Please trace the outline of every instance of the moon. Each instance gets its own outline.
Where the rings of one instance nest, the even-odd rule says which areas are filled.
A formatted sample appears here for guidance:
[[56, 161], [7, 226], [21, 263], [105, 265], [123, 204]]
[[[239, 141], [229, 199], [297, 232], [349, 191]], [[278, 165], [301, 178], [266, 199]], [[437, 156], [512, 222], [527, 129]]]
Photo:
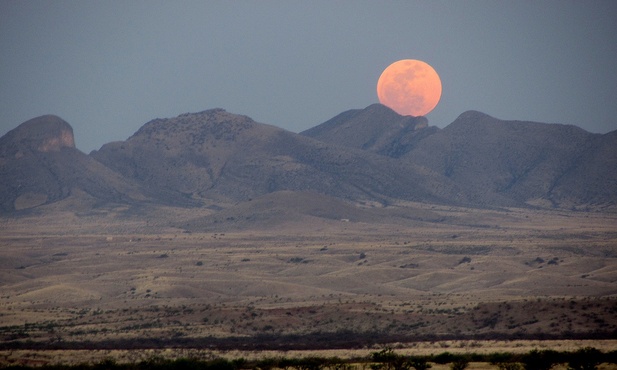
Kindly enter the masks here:
[[422, 116], [426, 115], [434, 109], [440, 100], [442, 89], [441, 81], [436, 71], [428, 64], [420, 60], [406, 59], [391, 63], [382, 73], [377, 84], [377, 93], [380, 103], [390, 108], [401, 115]]

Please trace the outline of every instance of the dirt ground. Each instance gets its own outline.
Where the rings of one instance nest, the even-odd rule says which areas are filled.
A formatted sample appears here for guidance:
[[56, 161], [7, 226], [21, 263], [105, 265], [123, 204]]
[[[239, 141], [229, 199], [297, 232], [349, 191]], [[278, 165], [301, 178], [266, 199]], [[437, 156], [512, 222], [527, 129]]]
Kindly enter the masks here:
[[[593, 342], [596, 348], [616, 349], [617, 320], [617, 214], [585, 212], [537, 211], [524, 209], [480, 210], [422, 205], [412, 206], [428, 208], [442, 217], [438, 222], [411, 221], [407, 224], [368, 224], [339, 221], [230, 232], [196, 232], [178, 228], [179, 220], [197, 217], [181, 209], [168, 210], [176, 222], [170, 226], [168, 218], [120, 217], [121, 211], [82, 215], [68, 212], [62, 218], [33, 215], [2, 219], [0, 274], [0, 345], [17, 347], [27, 341], [45, 346], [58, 345], [66, 347], [80, 343], [126, 343], [164, 339], [171, 343], [176, 339], [203, 344], [204, 338], [246, 338], [313, 338], [336, 334], [342, 341], [358, 333], [357, 338], [368, 338], [379, 332], [383, 340], [400, 338], [413, 344], [401, 346], [401, 350], [420, 354], [429, 351], [507, 350], [526, 350], [534, 346], [568, 346], [572, 341], [549, 342], [483, 341], [479, 339], [571, 339], [595, 337], [612, 340]], [[81, 358], [51, 351], [30, 351], [28, 355], [54, 362], [55, 356]], [[149, 351], [123, 351], [119, 358], [143, 358]], [[1, 351], [0, 360], [22, 356], [18, 349]], [[93, 359], [108, 356], [107, 350], [80, 352]], [[384, 344], [367, 341], [365, 352]]]

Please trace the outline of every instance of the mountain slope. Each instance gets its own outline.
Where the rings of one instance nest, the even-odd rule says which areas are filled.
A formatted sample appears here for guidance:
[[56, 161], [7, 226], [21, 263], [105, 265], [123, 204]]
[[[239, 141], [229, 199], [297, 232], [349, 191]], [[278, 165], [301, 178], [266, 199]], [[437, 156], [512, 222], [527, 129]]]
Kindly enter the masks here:
[[383, 105], [375, 104], [363, 109], [347, 111], [301, 134], [323, 141], [347, 147], [356, 148], [395, 158], [414, 166], [426, 168], [429, 173], [441, 175], [457, 186], [460, 191], [451, 197], [451, 201], [482, 206], [521, 206], [528, 205], [563, 208], [592, 206], [597, 207], [614, 206], [617, 202], [617, 149], [616, 134], [611, 133], [604, 135], [593, 134], [572, 125], [500, 120], [480, 112], [470, 111], [463, 113], [452, 123], [442, 130], [427, 126], [424, 117], [402, 117]]
[[[560, 200], [555, 198], [554, 189], [564, 175], [569, 172], [574, 177], [582, 181], [580, 187], [590, 182], [582, 179], [582, 172], [572, 172], [575, 164], [580, 162], [580, 158], [595, 147], [600, 135], [590, 133], [575, 126], [515, 121], [503, 121], [479, 112], [469, 111], [460, 115], [453, 123], [419, 143], [414, 149], [403, 157], [415, 164], [423, 165], [449, 178], [463, 187], [476, 204], [490, 204], [500, 199], [508, 199], [515, 203], [527, 203], [550, 202], [554, 206], [561, 206]], [[577, 196], [570, 200], [576, 203], [586, 202], [583, 189], [573, 189], [569, 193]], [[592, 180], [598, 184], [606, 184], [606, 177], [601, 175]]]
[[336, 197], [358, 200], [387, 202], [391, 198], [431, 201], [436, 201], [458, 190], [445, 179], [437, 187], [433, 176], [425, 176], [426, 170], [364, 151], [336, 146], [321, 142], [268, 125], [258, 123], [247, 117], [229, 113], [221, 109], [212, 109], [200, 113], [183, 115], [169, 119], [157, 119], [146, 124], [126, 141], [106, 144], [98, 151], [91, 152], [92, 157], [125, 176], [155, 188], [176, 191], [191, 199], [236, 202], [280, 190], [309, 190]]
[[30, 208], [55, 202], [76, 194], [85, 194], [91, 203], [128, 202], [141, 202], [149, 199], [144, 190], [134, 183], [117, 174], [75, 148], [72, 127], [57, 116], [46, 115], [27, 121], [0, 138], [0, 210], [7, 212]]
[[606, 206], [617, 206], [617, 131], [613, 131], [595, 138], [589, 148], [576, 159], [570, 168], [565, 171], [562, 176], [556, 179], [550, 191], [551, 197], [564, 206], [576, 206], [580, 204]]
[[601, 208], [617, 206], [617, 132], [602, 135], [589, 133], [575, 126], [500, 120], [479, 112], [465, 112], [443, 130], [427, 126], [424, 117], [403, 117], [377, 103], [364, 109], [347, 111], [300, 135], [219, 109], [149, 121], [125, 141], [109, 143], [87, 156], [76, 149], [71, 126], [56, 116], [42, 116], [23, 123], [0, 139], [0, 210], [4, 212], [34, 208], [70, 197], [85, 196], [84, 207], [96, 207], [106, 204], [163, 204], [182, 207], [206, 206], [215, 209], [228, 208], [235, 204], [280, 191], [306, 192], [363, 204], [379, 203], [385, 205], [402, 200], [481, 207], [532, 206], [566, 208]]
[[424, 117], [402, 116], [382, 104], [374, 104], [364, 109], [351, 110], [344, 112], [321, 124], [303, 132], [300, 134], [322, 141], [344, 146], [361, 149], [396, 158], [401, 156], [413, 149], [418, 142], [436, 132], [439, 128], [433, 127], [428, 127], [428, 120]]

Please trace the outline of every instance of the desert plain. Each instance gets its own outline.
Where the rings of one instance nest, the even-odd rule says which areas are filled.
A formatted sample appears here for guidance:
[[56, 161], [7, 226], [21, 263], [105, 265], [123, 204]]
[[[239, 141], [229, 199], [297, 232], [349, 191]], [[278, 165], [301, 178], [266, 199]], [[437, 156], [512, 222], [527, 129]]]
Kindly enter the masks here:
[[328, 218], [288, 213], [287, 220], [270, 224], [219, 222], [208, 218], [211, 210], [163, 207], [136, 210], [125, 206], [108, 206], [84, 212], [27, 212], [2, 219], [0, 274], [0, 363], [32, 356], [60, 362], [76, 358], [72, 351], [92, 359], [114, 353], [127, 361], [174, 348], [177, 356], [192, 350], [204, 357], [222, 353], [257, 356], [278, 351], [337, 351], [337, 355], [365, 353], [387, 345], [412, 353], [435, 353], [448, 351], [528, 350], [532, 348], [576, 349], [591, 345], [604, 351], [617, 349], [617, 214], [611, 212], [551, 210], [524, 208], [481, 209], [403, 202], [369, 212], [382, 218], [381, 222]]

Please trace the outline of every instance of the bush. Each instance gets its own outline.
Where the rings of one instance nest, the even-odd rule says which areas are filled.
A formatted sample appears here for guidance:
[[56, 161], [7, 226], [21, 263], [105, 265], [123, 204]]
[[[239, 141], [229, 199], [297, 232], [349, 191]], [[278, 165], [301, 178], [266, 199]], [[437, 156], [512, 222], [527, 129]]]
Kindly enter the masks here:
[[450, 368], [452, 370], [465, 370], [469, 365], [469, 361], [465, 358], [461, 358], [451, 363]]
[[408, 364], [416, 370], [426, 370], [432, 367], [428, 362], [426, 358], [420, 357], [414, 357], [409, 359]]
[[269, 357], [268, 357], [261, 360], [256, 363], [256, 368], [262, 370], [269, 370], [277, 367], [279, 362], [277, 359]]
[[537, 350], [533, 350], [527, 354], [523, 356], [522, 360], [524, 369], [527, 370], [548, 370], [552, 368], [555, 364], [559, 363], [559, 355], [556, 351], [548, 350], [539, 351]]
[[409, 357], [398, 355], [390, 348], [386, 348], [381, 351], [372, 353], [371, 357], [372, 361], [376, 362], [379, 364], [374, 364], [370, 367], [375, 370], [407, 370], [412, 368], [416, 370], [426, 370], [432, 367], [425, 357]]
[[322, 358], [316, 357], [306, 357], [308, 358], [304, 358], [296, 360], [296, 362], [295, 366], [297, 369], [304, 370], [319, 370], [325, 367], [326, 365], [326, 360]]
[[571, 354], [568, 364], [568, 369], [573, 370], [596, 370], [598, 365], [603, 361], [601, 361], [602, 353], [595, 348], [587, 347], [579, 350]]
[[[510, 353], [506, 353], [500, 352], [502, 353], [492, 353], [487, 355], [487, 361], [494, 365], [496, 365], [516, 362], [519, 358], [521, 356], [515, 356], [514, 354]], [[520, 363], [518, 366], [520, 367]]]
[[497, 363], [496, 366], [497, 364], [499, 370], [521, 370], [522, 368], [521, 364], [516, 362], [503, 362], [501, 363]]
[[432, 361], [438, 364], [444, 364], [451, 363], [457, 360], [461, 356], [453, 354], [449, 352], [443, 352], [443, 353], [436, 355], [432, 358]]

